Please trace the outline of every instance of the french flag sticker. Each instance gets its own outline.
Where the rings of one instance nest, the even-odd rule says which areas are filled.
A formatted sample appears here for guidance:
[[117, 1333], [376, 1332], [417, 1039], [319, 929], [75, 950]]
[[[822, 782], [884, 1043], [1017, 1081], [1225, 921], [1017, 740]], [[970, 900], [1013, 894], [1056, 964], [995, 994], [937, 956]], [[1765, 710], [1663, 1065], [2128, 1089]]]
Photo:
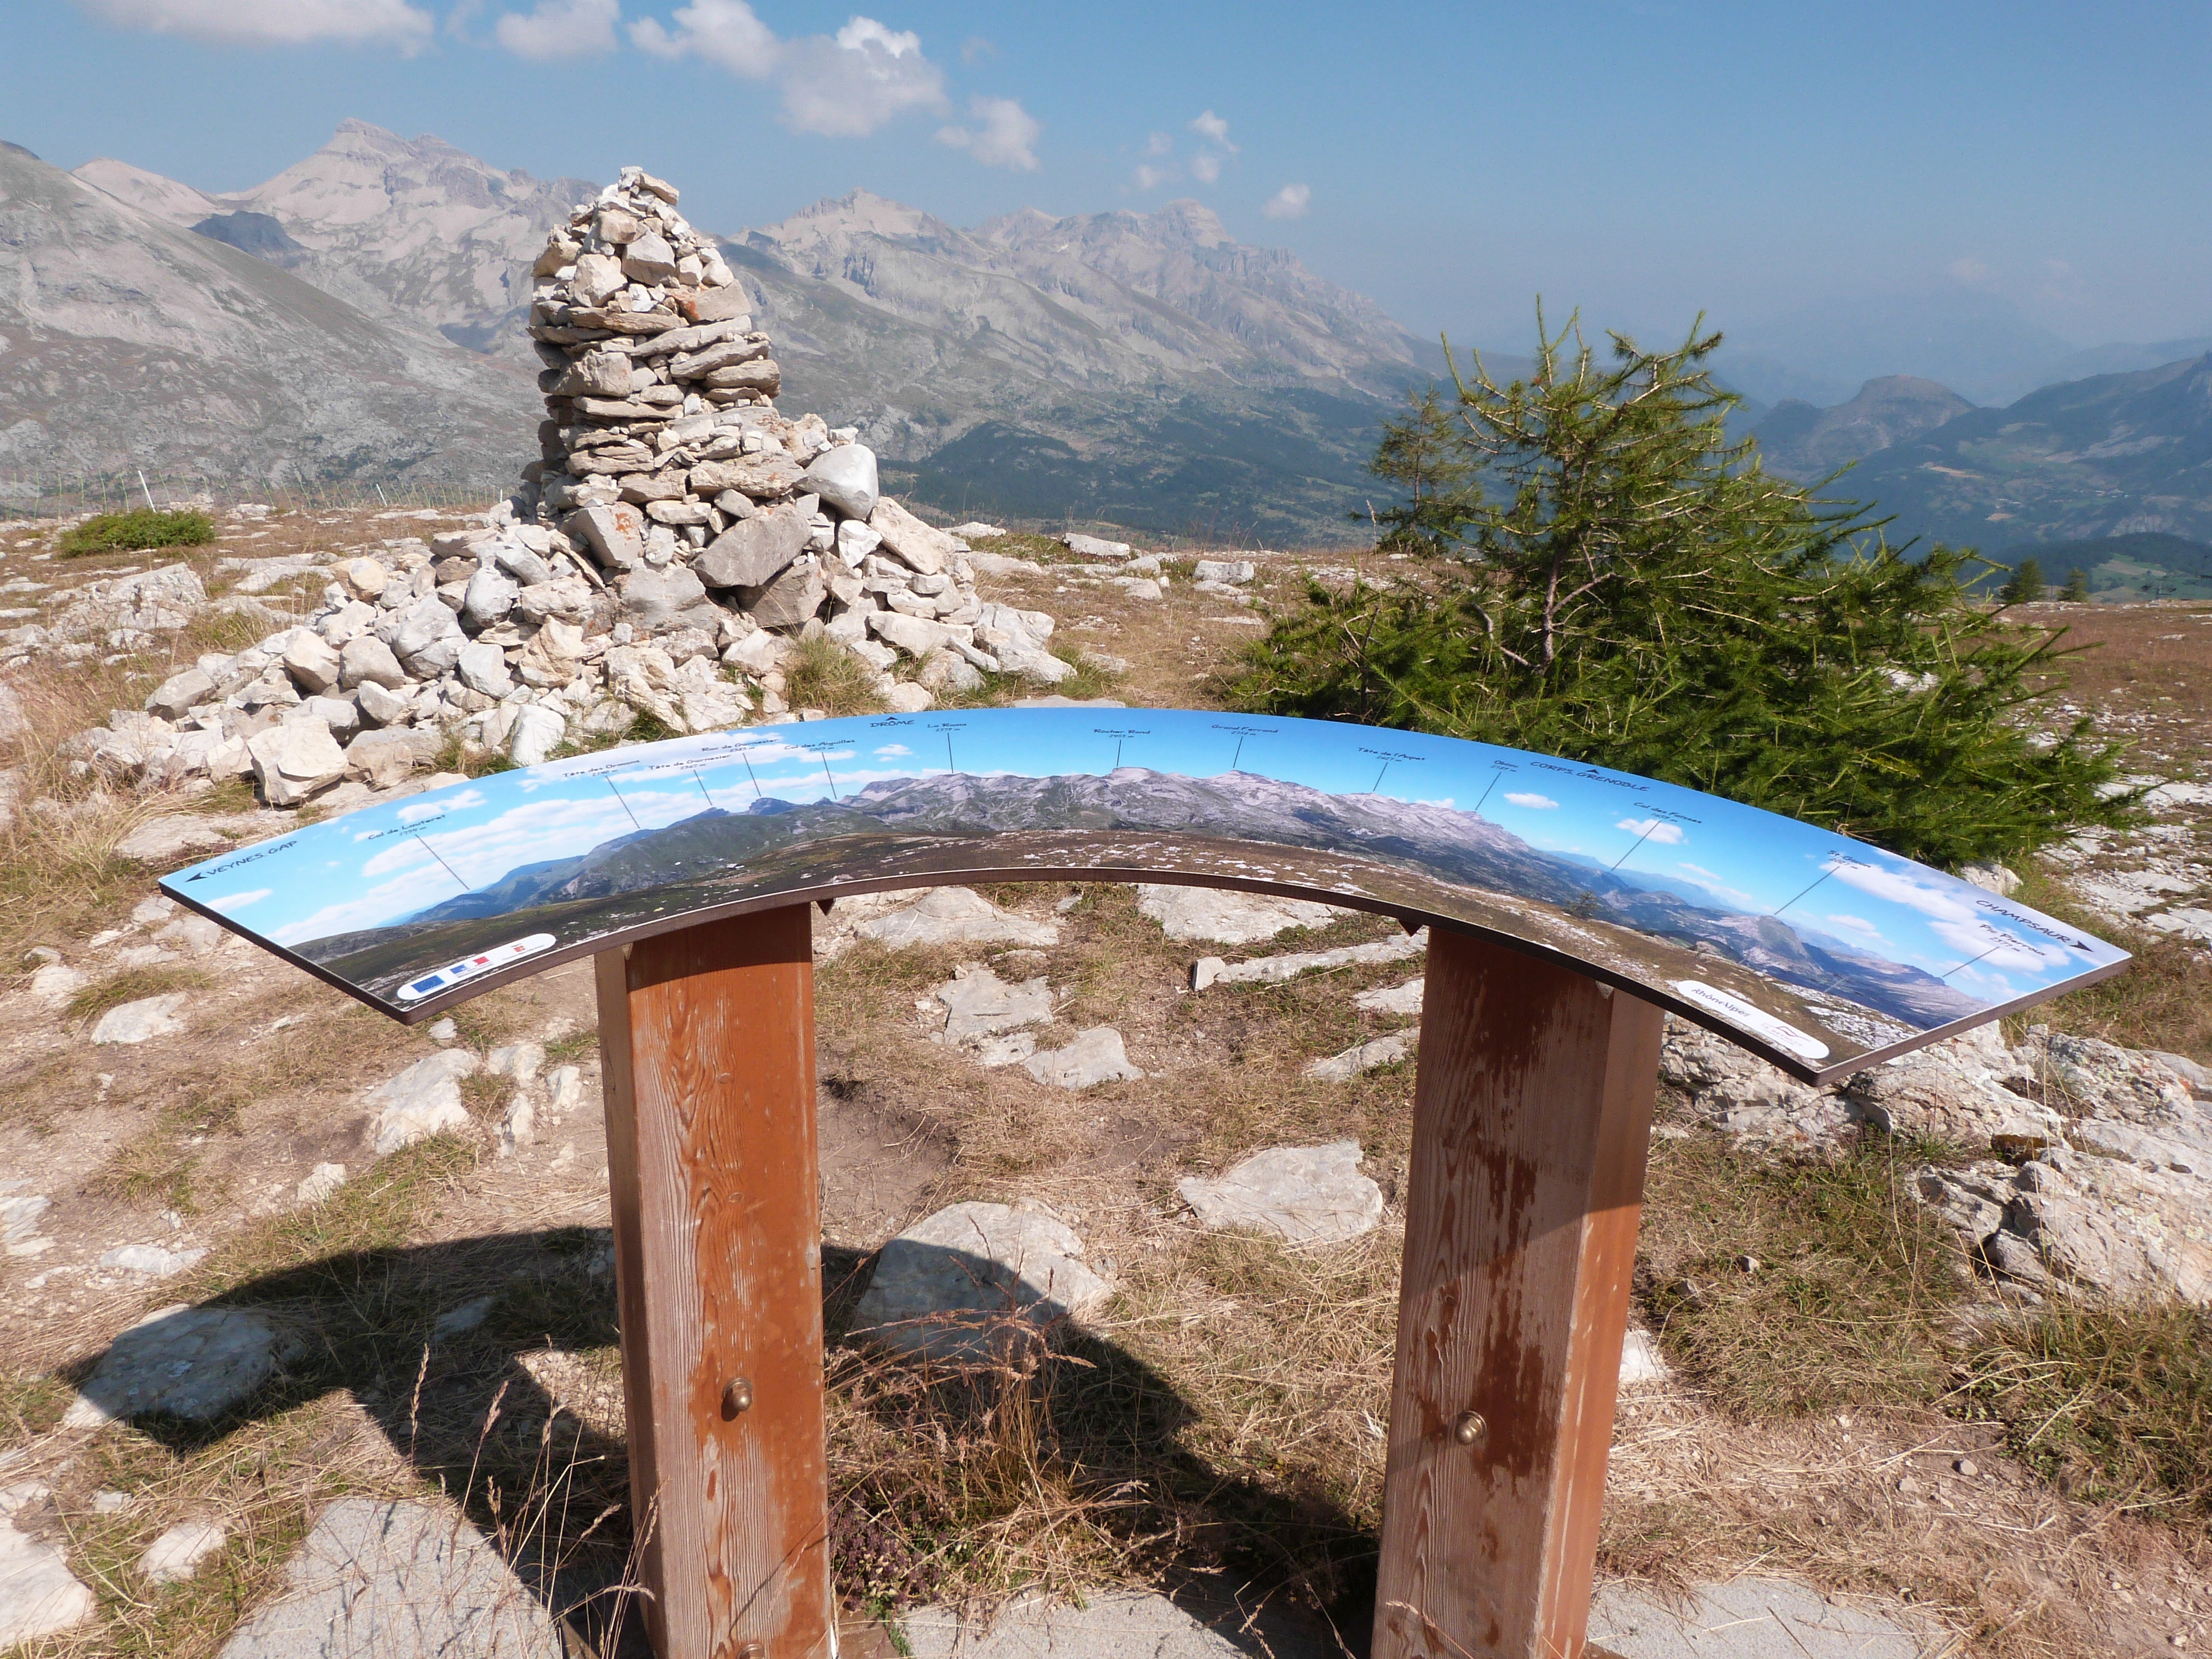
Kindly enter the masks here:
[[401, 1003], [411, 1003], [443, 992], [487, 972], [552, 947], [556, 942], [553, 935], [541, 933], [500, 945], [485, 953], [458, 961], [401, 986], [396, 994]]

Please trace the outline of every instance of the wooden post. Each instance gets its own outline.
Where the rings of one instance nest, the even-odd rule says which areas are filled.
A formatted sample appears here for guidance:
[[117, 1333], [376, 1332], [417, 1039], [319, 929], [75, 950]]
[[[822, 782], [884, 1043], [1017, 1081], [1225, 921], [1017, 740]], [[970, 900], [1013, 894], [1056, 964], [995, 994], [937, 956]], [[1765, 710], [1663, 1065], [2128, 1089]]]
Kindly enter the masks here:
[[648, 1630], [660, 1659], [823, 1659], [836, 1653], [827, 1531], [811, 927], [802, 904], [659, 936], [596, 958], [635, 1524], [647, 1541], [642, 1559]]
[[1428, 950], [1373, 1649], [1374, 1659], [1580, 1659], [1585, 1650], [1589, 1594], [1634, 1253], [1662, 1024], [1661, 1011], [1575, 972], [1436, 927]]

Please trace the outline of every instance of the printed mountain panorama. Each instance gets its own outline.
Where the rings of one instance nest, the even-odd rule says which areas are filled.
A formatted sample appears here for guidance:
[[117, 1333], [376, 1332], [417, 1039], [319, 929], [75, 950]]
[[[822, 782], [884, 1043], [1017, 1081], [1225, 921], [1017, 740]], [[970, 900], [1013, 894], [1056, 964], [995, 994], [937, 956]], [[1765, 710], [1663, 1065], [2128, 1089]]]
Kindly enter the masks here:
[[1969, 1017], [1988, 1006], [1931, 975], [1777, 919], [1731, 908], [1690, 884], [1541, 851], [1477, 813], [1376, 794], [1336, 794], [1245, 771], [1200, 778], [1127, 765], [1102, 775], [945, 775], [874, 781], [842, 800], [796, 803], [764, 796], [736, 812], [715, 804], [678, 823], [617, 836], [574, 857], [526, 864], [468, 893], [434, 903], [392, 926], [312, 939], [297, 954], [380, 994], [434, 964], [543, 930], [565, 945], [605, 935], [646, 919], [794, 884], [883, 872], [911, 849], [966, 848], [978, 840], [1060, 838], [1051, 863], [1070, 862], [1070, 834], [1171, 833], [1176, 847], [1267, 845], [1333, 855], [1334, 866], [1297, 866], [1322, 884], [1362, 866], [1380, 866], [1425, 878], [1421, 896], [1455, 914], [1454, 889], [1502, 905], [1525, 937], [1538, 917], [1641, 936], [1667, 948], [1659, 955], [1625, 940], [1641, 975], [1656, 981], [1700, 957], [1806, 991], [1831, 1025], [1869, 1047]]

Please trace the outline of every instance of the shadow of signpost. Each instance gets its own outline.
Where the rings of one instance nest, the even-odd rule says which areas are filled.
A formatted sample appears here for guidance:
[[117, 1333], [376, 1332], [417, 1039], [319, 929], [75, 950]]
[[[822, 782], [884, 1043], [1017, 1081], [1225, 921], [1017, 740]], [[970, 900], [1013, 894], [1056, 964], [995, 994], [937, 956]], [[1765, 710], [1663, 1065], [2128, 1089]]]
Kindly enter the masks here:
[[[1321, 1492], [1285, 1492], [1217, 1468], [1183, 1444], [1194, 1410], [1165, 1377], [1122, 1347], [1065, 1327], [1047, 1331], [1011, 1316], [989, 1358], [949, 1364], [897, 1355], [848, 1335], [873, 1255], [823, 1247], [835, 1584], [849, 1618], [896, 1620], [907, 1609], [984, 1591], [1073, 1589], [1099, 1582], [1155, 1584], [1240, 1648], [1264, 1656], [1271, 1644], [1242, 1626], [1255, 1601], [1287, 1608], [1364, 1651], [1376, 1540]], [[635, 1521], [629, 1506], [610, 1232], [568, 1228], [330, 1255], [238, 1284], [199, 1305], [254, 1311], [283, 1334], [283, 1358], [251, 1395], [204, 1421], [152, 1413], [133, 1425], [173, 1452], [185, 1454], [343, 1389], [414, 1473], [457, 1502], [533, 1598], [604, 1656], [648, 1656], [632, 1587]], [[105, 1355], [75, 1368], [81, 1382]]]

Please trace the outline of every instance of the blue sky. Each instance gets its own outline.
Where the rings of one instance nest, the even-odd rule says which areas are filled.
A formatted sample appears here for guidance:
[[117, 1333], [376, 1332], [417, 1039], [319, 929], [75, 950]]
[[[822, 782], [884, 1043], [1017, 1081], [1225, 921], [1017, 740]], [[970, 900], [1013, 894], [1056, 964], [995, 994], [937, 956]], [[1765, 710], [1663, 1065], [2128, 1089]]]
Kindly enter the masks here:
[[2029, 913], [1953, 878], [1847, 839], [1712, 797], [1618, 773], [1451, 739], [1325, 724], [1186, 711], [1134, 710], [950, 714], [850, 720], [708, 735], [586, 757], [380, 805], [233, 856], [168, 878], [168, 885], [286, 945], [389, 923], [532, 862], [574, 856], [635, 830], [665, 827], [714, 805], [738, 812], [762, 797], [803, 803], [852, 793], [873, 781], [957, 769], [1040, 776], [1127, 765], [1205, 777], [1237, 769], [1337, 793], [1370, 793], [1475, 811], [1539, 848], [1595, 860], [1623, 873], [1690, 882], [1732, 909], [1771, 913], [1880, 957], [1911, 963], [1994, 1005], [2118, 957], [2108, 946], [2068, 950], [2051, 941], [2081, 936], [2021, 922]]
[[633, 160], [681, 182], [694, 222], [726, 233], [863, 185], [963, 224], [1027, 204], [1070, 213], [1199, 197], [1243, 240], [1291, 246], [1322, 273], [1373, 295], [1413, 330], [1493, 346], [1525, 344], [1534, 295], [1653, 337], [1677, 333], [1700, 308], [1731, 327], [1824, 299], [1894, 292], [1995, 295], [2073, 343], [2160, 338], [2212, 330], [2212, 9], [2201, 3], [1664, 3], [1051, 6], [860, 0], [861, 8], [744, 0], [6, 0], [11, 74], [0, 134], [67, 167], [107, 154], [214, 191], [253, 185], [315, 149], [343, 117], [445, 138], [498, 165], [605, 179]]

